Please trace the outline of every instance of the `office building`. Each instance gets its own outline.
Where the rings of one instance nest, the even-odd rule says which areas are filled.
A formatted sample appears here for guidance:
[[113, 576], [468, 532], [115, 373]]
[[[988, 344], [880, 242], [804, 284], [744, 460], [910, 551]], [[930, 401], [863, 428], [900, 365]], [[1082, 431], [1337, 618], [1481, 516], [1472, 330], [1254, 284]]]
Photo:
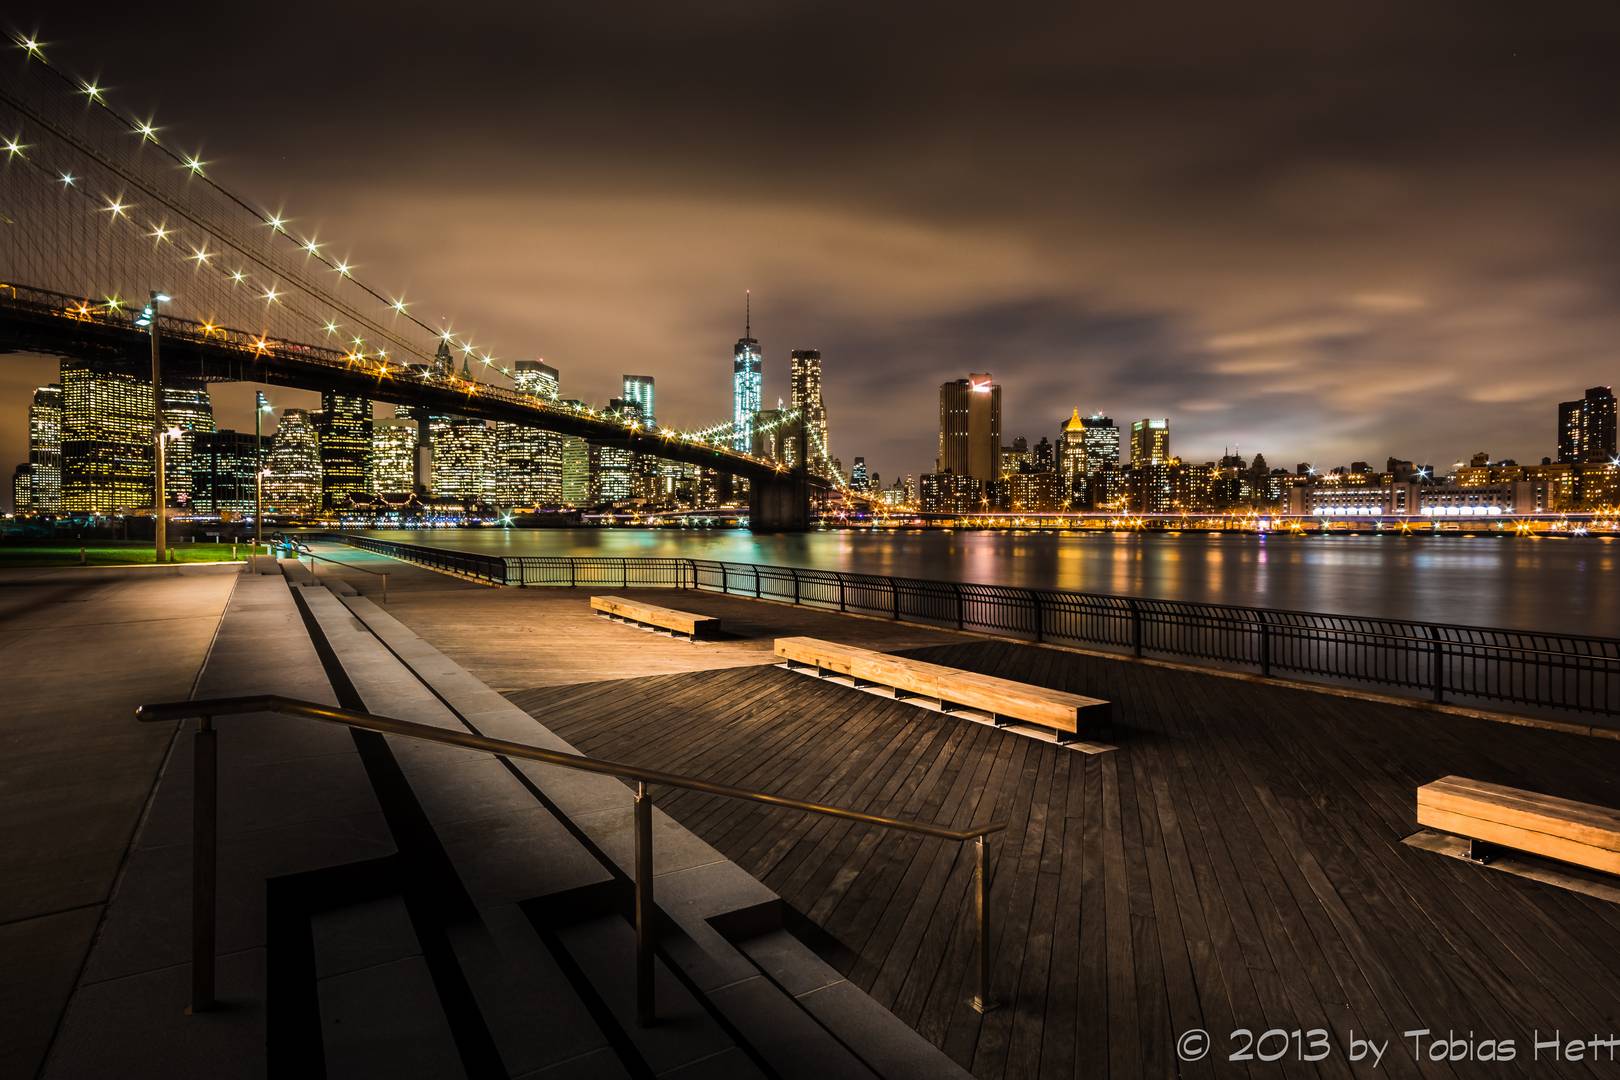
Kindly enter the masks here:
[[371, 400], [323, 391], [320, 424], [323, 494], [323, 505], [329, 509], [347, 509], [355, 501], [368, 499], [374, 490], [371, 476], [372, 462], [373, 411]]
[[592, 505], [592, 465], [589, 445], [585, 439], [573, 436], [564, 436], [562, 440], [562, 471], [561, 478], [562, 500], [565, 505], [576, 507], [587, 507]]
[[1615, 396], [1609, 386], [1589, 388], [1581, 399], [1559, 403], [1558, 460], [1565, 463], [1610, 462], [1617, 457]]
[[270, 446], [263, 485], [266, 512], [287, 516], [312, 516], [320, 510], [322, 502], [321, 458], [318, 432], [315, 421], [308, 410], [288, 408], [282, 411]]
[[493, 493], [494, 476], [491, 468], [492, 444], [490, 427], [480, 418], [453, 417], [443, 422], [436, 420], [429, 425], [432, 432], [432, 493], [434, 498], [469, 503], [491, 500]]
[[1229, 505], [1229, 495], [1222, 495], [1220, 488], [1221, 480], [1217, 466], [1211, 463], [1190, 463], [1177, 460], [1169, 465], [1170, 509], [1184, 513], [1204, 513], [1212, 511], [1223, 505]]
[[1001, 469], [1004, 477], [1023, 472], [1031, 471], [1031, 454], [1027, 439], [1023, 436], [1016, 436], [1011, 444], [1001, 447]]
[[832, 469], [826, 457], [829, 440], [827, 415], [822, 394], [822, 363], [820, 351], [816, 349], [792, 350], [790, 357], [791, 374], [790, 407], [799, 413], [805, 425], [810, 470], [818, 475], [830, 476]]
[[636, 455], [625, 448], [594, 444], [589, 445], [591, 488], [591, 503], [600, 505], [626, 501], [634, 497], [635, 461]]
[[373, 420], [371, 444], [371, 494], [398, 498], [410, 495], [415, 489], [417, 444], [419, 436], [417, 422], [396, 417], [392, 418], [381, 418]]
[[1001, 420], [1001, 389], [988, 374], [972, 374], [967, 378], [944, 383], [939, 390], [939, 446], [935, 472], [971, 477], [984, 486], [1000, 478]]
[[212, 432], [199, 432], [193, 441], [193, 506], [199, 512], [225, 514], [250, 514], [254, 511], [256, 494], [255, 473], [262, 453], [252, 434], [223, 429]]
[[62, 415], [62, 504], [65, 511], [75, 513], [104, 513], [135, 510], [150, 511], [153, 495], [153, 402], [149, 366], [132, 361], [69, 359], [61, 361]]
[[985, 484], [975, 477], [949, 472], [923, 474], [920, 480], [920, 492], [921, 510], [925, 513], [948, 514], [972, 514], [985, 508]]
[[763, 360], [759, 342], [751, 336], [751, 296], [745, 315], [745, 335], [735, 343], [732, 374], [733, 408], [733, 449], [742, 453], [751, 452], [753, 424], [762, 406]]
[[1120, 433], [1112, 418], [1096, 413], [1083, 419], [1082, 441], [1088, 505], [1101, 507], [1108, 486], [1107, 475], [1117, 476], [1120, 456]]
[[871, 485], [865, 460], [863, 456], [856, 456], [853, 460], [849, 485], [852, 490], [859, 492], [865, 492], [869, 490]]
[[1056, 446], [1057, 473], [1060, 481], [1060, 491], [1071, 505], [1084, 505], [1086, 491], [1086, 461], [1085, 424], [1076, 407], [1069, 418], [1062, 423]]
[[56, 513], [62, 511], [62, 387], [56, 383], [35, 389], [29, 411], [29, 442], [28, 455], [30, 496], [28, 509], [34, 513]]
[[[493, 497], [502, 505], [534, 507], [558, 504], [562, 499], [562, 455], [563, 437], [560, 433], [522, 424], [497, 422], [490, 425], [495, 465]], [[519, 361], [514, 368], [513, 380], [517, 391], [556, 404], [561, 393], [558, 370], [540, 361]]]
[[655, 378], [649, 375], [627, 375], [622, 376], [622, 400], [638, 409], [643, 427], [652, 428], [657, 427], [655, 408]]
[[16, 515], [23, 516], [35, 512], [32, 505], [33, 499], [32, 488], [33, 466], [27, 462], [18, 464], [15, 468], [12, 483], [13, 511]]
[[170, 506], [187, 507], [195, 500], [194, 460], [196, 435], [215, 431], [215, 425], [210, 396], [206, 386], [199, 381], [169, 380], [162, 388], [163, 411], [162, 424], [166, 437], [164, 449], [165, 495]]
[[1025, 471], [1008, 474], [1002, 483], [1005, 496], [1004, 508], [1016, 512], [1052, 512], [1063, 508], [1064, 500], [1061, 493], [1058, 475], [1054, 472]]
[[1131, 433], [1131, 465], [1165, 465], [1170, 461], [1169, 420], [1142, 419], [1133, 421]]

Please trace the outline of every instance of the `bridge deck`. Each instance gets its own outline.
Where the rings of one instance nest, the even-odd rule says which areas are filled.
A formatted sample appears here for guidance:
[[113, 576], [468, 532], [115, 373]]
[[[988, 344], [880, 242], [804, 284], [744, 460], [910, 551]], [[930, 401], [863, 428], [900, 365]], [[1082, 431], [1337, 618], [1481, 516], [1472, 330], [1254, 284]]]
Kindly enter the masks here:
[[[590, 639], [567, 633], [565, 655], [615, 649], [599, 671], [658, 673], [586, 684], [540, 636], [585, 600], [585, 590], [477, 590], [446, 579], [401, 591], [394, 613], [478, 670], [481, 646], [434, 618], [453, 607], [483, 642], [528, 641], [527, 649], [502, 648], [485, 676], [510, 687], [528, 665], [533, 684], [510, 696], [585, 751], [856, 807], [959, 824], [1000, 816], [1012, 826], [995, 848], [995, 988], [1007, 1006], [983, 1018], [971, 1010], [970, 860], [953, 846], [688, 795], [662, 792], [659, 805], [783, 895], [810, 923], [823, 951], [866, 990], [982, 1077], [1245, 1074], [1224, 1060], [1233, 1028], [1327, 1028], [1336, 1048], [1327, 1060], [1286, 1066], [1286, 1076], [1349, 1076], [1344, 1050], [1353, 1036], [1392, 1041], [1380, 1070], [1397, 1076], [1472, 1075], [1478, 1064], [1415, 1063], [1403, 1031], [1420, 1028], [1515, 1039], [1520, 1053], [1502, 1074], [1531, 1074], [1533, 1031], [1609, 1035], [1620, 1012], [1620, 907], [1401, 845], [1414, 829], [1414, 788], [1449, 772], [1620, 806], [1620, 744], [1028, 646], [941, 635], [864, 620], [688, 592], [680, 603], [748, 624], [748, 638], [725, 644], [725, 670], [678, 670], [701, 665], [690, 646], [597, 620]], [[785, 672], [765, 664], [770, 636], [808, 631], [1114, 700], [1119, 750], [1092, 757]], [[1178, 1064], [1175, 1038], [1192, 1027], [1215, 1033], [1218, 1063]], [[1613, 1065], [1563, 1062], [1561, 1074], [1588, 1075]]]

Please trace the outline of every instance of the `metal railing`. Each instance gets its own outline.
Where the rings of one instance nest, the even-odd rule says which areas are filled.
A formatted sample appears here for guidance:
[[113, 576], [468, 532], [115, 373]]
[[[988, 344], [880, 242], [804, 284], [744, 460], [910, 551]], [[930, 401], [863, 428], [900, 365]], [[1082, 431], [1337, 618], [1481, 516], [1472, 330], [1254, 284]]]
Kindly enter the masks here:
[[654, 1020], [653, 962], [655, 946], [651, 785], [661, 785], [810, 813], [956, 842], [974, 841], [977, 989], [971, 1005], [982, 1012], [996, 1007], [990, 992], [990, 877], [985, 838], [1006, 828], [1004, 821], [960, 829], [815, 803], [624, 763], [579, 755], [274, 695], [263, 695], [141, 705], [135, 712], [139, 722], [170, 722], [196, 718], [193, 774], [192, 1011], [205, 1011], [215, 1004], [218, 772], [216, 717], [268, 713], [312, 719], [367, 731], [403, 736], [476, 751], [635, 781], [634, 816], [634, 909], [638, 1022], [645, 1026]]
[[432, 560], [474, 562], [478, 579], [509, 586], [656, 587], [710, 591], [1133, 655], [1186, 659], [1259, 674], [1392, 688], [1443, 703], [1460, 699], [1620, 718], [1620, 638], [1469, 626], [1007, 586], [935, 581], [836, 571], [669, 557], [501, 557], [452, 552], [343, 533], [333, 537], [368, 550], [431, 566]]
[[310, 558], [311, 577], [318, 580], [317, 560], [347, 569], [356, 570], [375, 576], [380, 576], [382, 580], [381, 598], [384, 605], [388, 604], [388, 592], [389, 572], [349, 563], [310, 551], [306, 546], [301, 546], [284, 540], [276, 543], [284, 550], [291, 552], [295, 560]]

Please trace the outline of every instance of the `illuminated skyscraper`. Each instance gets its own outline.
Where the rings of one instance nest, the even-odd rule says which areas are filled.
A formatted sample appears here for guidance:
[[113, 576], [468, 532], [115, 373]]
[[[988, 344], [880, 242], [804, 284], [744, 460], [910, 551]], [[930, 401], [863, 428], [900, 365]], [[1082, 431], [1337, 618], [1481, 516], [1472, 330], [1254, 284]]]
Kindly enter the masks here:
[[396, 418], [375, 419], [372, 426], [371, 457], [372, 466], [371, 477], [372, 492], [378, 495], [399, 497], [410, 494], [414, 489], [418, 433], [416, 421]]
[[435, 498], [468, 502], [492, 500], [494, 477], [491, 467], [492, 449], [491, 431], [482, 419], [455, 417], [445, 421], [433, 420], [431, 424], [433, 450], [432, 459], [432, 491]]
[[153, 399], [148, 367], [131, 362], [71, 358], [61, 361], [62, 413], [62, 502], [64, 511], [98, 513], [149, 508], [153, 497]]
[[1001, 389], [988, 374], [972, 374], [968, 378], [947, 382], [940, 387], [940, 421], [937, 472], [971, 477], [986, 485], [1000, 479], [1001, 419]]
[[319, 433], [322, 464], [323, 504], [328, 509], [347, 509], [355, 498], [366, 499], [372, 492], [371, 469], [373, 420], [371, 400], [333, 393], [323, 391]]
[[1057, 443], [1056, 454], [1059, 493], [1072, 502], [1081, 500], [1085, 497], [1086, 475], [1085, 424], [1075, 407], [1070, 418], [1061, 425]]
[[[491, 425], [494, 460], [494, 498], [503, 506], [530, 506], [555, 505], [562, 500], [562, 458], [563, 438], [561, 434], [526, 425], [498, 422]], [[541, 361], [519, 361], [512, 377], [517, 391], [554, 403], [560, 398], [559, 371]]]
[[53, 513], [62, 511], [62, 386], [50, 383], [35, 390], [29, 412], [29, 440], [28, 463], [30, 467], [30, 510], [35, 513]]
[[267, 511], [283, 515], [300, 516], [314, 515], [320, 509], [322, 500], [321, 460], [318, 430], [309, 411], [302, 409], [285, 409], [280, 416], [267, 458], [263, 492]]
[[1559, 404], [1558, 460], [1571, 463], [1607, 463], [1616, 458], [1616, 399], [1610, 387], [1589, 388], [1581, 399]]
[[1141, 419], [1132, 422], [1131, 443], [1131, 465], [1167, 465], [1170, 458], [1170, 437], [1168, 420]]
[[564, 504], [576, 507], [585, 507], [591, 505], [593, 500], [592, 469], [592, 457], [589, 445], [585, 439], [572, 436], [564, 436], [562, 444], [562, 500]]
[[745, 335], [734, 345], [733, 378], [733, 449], [747, 454], [752, 444], [752, 428], [756, 417], [762, 406], [762, 354], [758, 341], [751, 337], [751, 294], [745, 310]]
[[870, 488], [870, 480], [864, 456], [856, 456], [853, 460], [849, 485], [853, 491], [864, 492]]
[[800, 413], [806, 428], [806, 438], [811, 470], [819, 475], [829, 475], [832, 467], [825, 457], [829, 443], [827, 416], [822, 395], [822, 364], [819, 349], [804, 349], [791, 352], [791, 375], [790, 406]]
[[622, 401], [635, 406], [639, 409], [643, 426], [654, 429], [657, 425], [655, 410], [655, 379], [651, 375], [627, 375], [622, 376], [623, 386]]
[[255, 449], [254, 435], [227, 429], [213, 432], [198, 432], [194, 438], [192, 464], [193, 506], [197, 511], [213, 513], [252, 513], [256, 494], [255, 473], [260, 455]]
[[208, 389], [200, 382], [189, 382], [168, 377], [162, 389], [163, 405], [163, 428], [169, 434], [164, 455], [166, 496], [171, 505], [186, 506], [196, 499], [196, 484], [194, 473], [195, 442], [198, 434], [215, 432], [215, 423]]
[[12, 482], [13, 510], [17, 515], [24, 515], [34, 512], [32, 506], [32, 466], [27, 462], [18, 464], [15, 468]]

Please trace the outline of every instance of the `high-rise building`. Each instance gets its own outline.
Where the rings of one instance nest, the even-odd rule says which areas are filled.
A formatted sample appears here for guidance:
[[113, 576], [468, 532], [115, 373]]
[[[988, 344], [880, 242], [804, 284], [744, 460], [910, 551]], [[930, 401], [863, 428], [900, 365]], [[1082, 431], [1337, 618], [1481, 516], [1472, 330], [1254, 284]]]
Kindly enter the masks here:
[[762, 407], [763, 361], [759, 342], [751, 336], [751, 295], [745, 315], [745, 335], [735, 343], [732, 378], [733, 402], [733, 449], [742, 453], [748, 453], [752, 444], [752, 430], [756, 416]]
[[1168, 420], [1141, 419], [1133, 421], [1131, 435], [1131, 465], [1167, 465], [1170, 458], [1169, 425]]
[[153, 399], [148, 367], [133, 361], [70, 358], [61, 361], [62, 413], [62, 504], [65, 512], [98, 513], [150, 508], [153, 496]]
[[342, 509], [351, 506], [354, 500], [368, 498], [374, 490], [371, 477], [372, 461], [373, 410], [371, 400], [325, 391], [322, 395], [319, 433], [322, 464], [323, 504], [327, 509]]
[[308, 516], [320, 511], [322, 500], [321, 459], [318, 428], [309, 410], [289, 408], [281, 413], [267, 457], [263, 493], [267, 511], [289, 516]]
[[493, 496], [494, 475], [491, 468], [492, 446], [490, 427], [480, 418], [453, 417], [443, 422], [436, 420], [430, 424], [432, 435], [432, 491], [435, 498], [470, 502], [490, 500]]
[[573, 436], [563, 436], [561, 458], [562, 462], [561, 477], [562, 500], [565, 505], [576, 507], [588, 507], [593, 503], [592, 462], [589, 444], [584, 438]]
[[973, 374], [966, 378], [945, 383], [940, 387], [938, 472], [969, 476], [984, 484], [993, 483], [1000, 478], [1001, 420], [1001, 389], [988, 374]]
[[198, 432], [194, 439], [192, 464], [193, 504], [198, 511], [212, 513], [251, 513], [255, 507], [256, 490], [255, 473], [261, 453], [252, 434], [224, 429], [212, 432]]
[[635, 455], [625, 448], [591, 443], [589, 447], [591, 486], [591, 502], [598, 504], [614, 503], [631, 499], [634, 494], [634, 477]]
[[1021, 435], [1014, 438], [1011, 444], [1002, 447], [1001, 456], [1001, 468], [1004, 476], [1031, 471], [1031, 454], [1027, 438]]
[[[501, 503], [511, 506], [555, 505], [562, 501], [562, 458], [563, 436], [559, 433], [527, 425], [500, 422], [491, 425], [496, 467], [495, 497]], [[557, 370], [541, 361], [518, 361], [513, 377], [515, 388], [520, 392], [554, 403], [560, 398], [560, 378]]]
[[1057, 441], [1056, 454], [1060, 496], [1075, 504], [1083, 503], [1086, 493], [1086, 463], [1085, 424], [1076, 407], [1069, 418], [1062, 423]]
[[851, 489], [860, 492], [868, 491], [871, 485], [865, 460], [863, 456], [856, 456], [853, 460], [849, 485]]
[[13, 511], [20, 516], [34, 513], [32, 492], [33, 466], [29, 463], [18, 463], [15, 468], [12, 481]]
[[414, 492], [415, 482], [418, 427], [415, 421], [396, 417], [374, 419], [372, 426], [371, 457], [371, 485], [373, 494], [385, 496], [404, 496]]
[[642, 425], [647, 428], [653, 428], [657, 426], [655, 410], [655, 378], [649, 375], [631, 375], [627, 374], [622, 376], [623, 393], [622, 400], [627, 403], [636, 406], [639, 411]]
[[810, 469], [818, 475], [830, 476], [832, 469], [827, 457], [829, 443], [828, 422], [822, 391], [822, 365], [820, 352], [816, 349], [792, 350], [790, 359], [791, 371], [790, 407], [799, 413], [805, 426]]
[[34, 513], [54, 513], [62, 511], [62, 387], [56, 383], [36, 388], [29, 410], [29, 446], [28, 455], [30, 495], [29, 510]]
[[1083, 419], [1082, 441], [1086, 481], [1084, 494], [1086, 505], [1095, 508], [1106, 507], [1119, 493], [1119, 463], [1120, 433], [1112, 419], [1097, 413]]
[[194, 473], [195, 440], [199, 433], [212, 433], [216, 427], [209, 393], [205, 383], [167, 379], [162, 388], [163, 410], [163, 428], [167, 435], [164, 449], [165, 495], [171, 505], [185, 506], [194, 502], [196, 497]]
[[923, 474], [920, 481], [920, 505], [923, 513], [958, 514], [968, 514], [984, 509], [985, 485], [975, 477], [953, 472]]
[[1588, 388], [1581, 400], [1559, 403], [1559, 461], [1573, 463], [1610, 463], [1617, 457], [1616, 399], [1610, 386]]

